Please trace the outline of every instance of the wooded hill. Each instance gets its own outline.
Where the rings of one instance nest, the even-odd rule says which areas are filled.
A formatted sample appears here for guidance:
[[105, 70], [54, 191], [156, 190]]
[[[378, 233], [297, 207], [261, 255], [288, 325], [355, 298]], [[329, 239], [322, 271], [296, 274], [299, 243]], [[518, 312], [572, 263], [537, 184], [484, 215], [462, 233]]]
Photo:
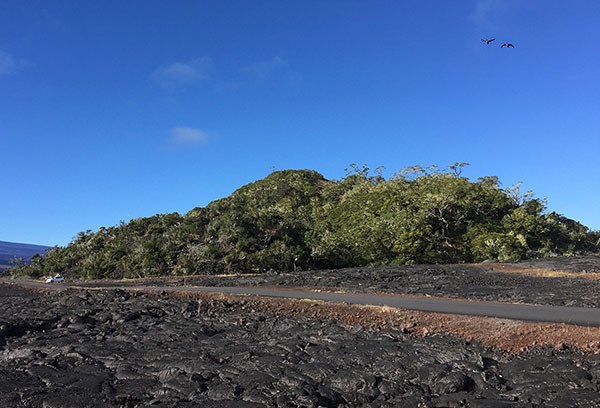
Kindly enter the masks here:
[[543, 201], [520, 191], [519, 185], [503, 189], [496, 176], [483, 177], [474, 182], [461, 176], [462, 162], [441, 171], [434, 168], [410, 167], [387, 179], [365, 167], [352, 166], [342, 180], [329, 180], [312, 170], [287, 170], [274, 172], [265, 178], [242, 187], [229, 196], [182, 215], [174, 213], [136, 219], [113, 227], [79, 233], [68, 246], [51, 249], [45, 257], [35, 257], [31, 264], [12, 270], [16, 274], [39, 276], [63, 272], [71, 277], [102, 278], [140, 277], [176, 274], [250, 273], [272, 270], [283, 271], [391, 264], [479, 262], [485, 260], [512, 261], [532, 257], [576, 254], [598, 250], [599, 233], [590, 231], [580, 223], [553, 212], [547, 212]]

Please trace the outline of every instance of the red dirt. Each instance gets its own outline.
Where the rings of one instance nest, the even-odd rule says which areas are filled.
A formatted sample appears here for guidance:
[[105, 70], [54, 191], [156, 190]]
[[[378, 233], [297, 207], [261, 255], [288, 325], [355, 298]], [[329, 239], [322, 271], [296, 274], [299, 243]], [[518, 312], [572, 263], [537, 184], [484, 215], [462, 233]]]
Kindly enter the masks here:
[[307, 300], [297, 300], [266, 298], [250, 296], [193, 293], [182, 291], [179, 296], [207, 299], [216, 298], [238, 303], [244, 299], [243, 308], [252, 312], [260, 312], [289, 317], [307, 317], [323, 319], [334, 319], [350, 326], [362, 326], [370, 329], [393, 328], [418, 336], [430, 336], [439, 333], [450, 334], [471, 341], [476, 341], [487, 347], [496, 348], [512, 354], [518, 354], [536, 347], [552, 347], [557, 349], [574, 348], [587, 353], [600, 354], [600, 328], [587, 327], [564, 324], [532, 323], [514, 320], [401, 310], [385, 307], [355, 305]]

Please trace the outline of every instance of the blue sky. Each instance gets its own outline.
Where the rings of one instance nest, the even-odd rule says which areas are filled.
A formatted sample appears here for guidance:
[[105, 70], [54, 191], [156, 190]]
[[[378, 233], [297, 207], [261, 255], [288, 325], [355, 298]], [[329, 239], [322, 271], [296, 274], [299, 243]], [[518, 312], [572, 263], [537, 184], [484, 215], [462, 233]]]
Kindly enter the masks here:
[[[381, 1], [242, 0], [188, 1], [47, 1], [3, 0], [0, 15], [0, 174], [3, 194], [0, 203], [0, 240], [65, 246], [80, 231], [115, 225], [122, 220], [175, 211], [181, 213], [228, 195], [237, 188], [280, 169], [314, 169], [331, 179], [341, 179], [350, 162], [385, 167], [387, 176], [411, 164], [446, 166], [458, 161], [471, 164], [463, 174], [473, 179], [495, 174], [506, 187], [522, 180], [523, 188], [548, 201], [548, 208], [600, 230], [599, 198], [600, 116], [600, 4], [597, 0], [555, 1], [549, 0]], [[515, 48], [500, 48], [503, 42], [513, 43]], [[487, 46], [481, 38], [497, 38]]]

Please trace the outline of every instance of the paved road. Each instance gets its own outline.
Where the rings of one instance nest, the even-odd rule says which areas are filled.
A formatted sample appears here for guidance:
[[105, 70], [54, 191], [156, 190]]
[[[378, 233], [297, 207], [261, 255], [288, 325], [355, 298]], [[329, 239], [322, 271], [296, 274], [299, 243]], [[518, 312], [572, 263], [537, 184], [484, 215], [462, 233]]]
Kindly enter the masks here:
[[[554, 322], [590, 326], [600, 326], [600, 309], [592, 308], [549, 306], [463, 300], [454, 300], [442, 298], [386, 294], [347, 293], [319, 292], [295, 288], [277, 287], [202, 287], [188, 286], [184, 287], [162, 286], [118, 286], [110, 287], [104, 286], [98, 289], [112, 289], [176, 292], [180, 291], [193, 292], [205, 292], [301, 299], [306, 299], [368, 305], [388, 306], [393, 308], [443, 313], [482, 316], [541, 322]], [[27, 281], [19, 281], [0, 279], [1, 281], [24, 285], [50, 287], [70, 287], [77, 288], [77, 286], [50, 285], [42, 283]], [[87, 287], [81, 289], [92, 289]]]
[[[456, 314], [483, 316], [542, 322], [555, 322], [591, 326], [600, 326], [600, 309], [590, 308], [547, 306], [461, 300], [454, 300], [431, 297], [419, 297], [402, 295], [318, 292], [302, 290], [268, 287], [186, 287], [185, 291], [200, 292], [213, 292], [233, 294], [246, 294], [262, 296], [342, 302], [357, 304], [385, 306], [401, 309]], [[156, 290], [181, 290], [181, 288], [161, 287]]]

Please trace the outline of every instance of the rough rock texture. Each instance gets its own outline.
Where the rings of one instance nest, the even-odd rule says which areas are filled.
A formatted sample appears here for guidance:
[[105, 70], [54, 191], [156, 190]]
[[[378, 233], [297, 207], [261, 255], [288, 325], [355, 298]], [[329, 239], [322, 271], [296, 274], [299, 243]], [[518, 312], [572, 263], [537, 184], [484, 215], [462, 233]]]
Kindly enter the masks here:
[[585, 274], [600, 273], [600, 256], [588, 256], [570, 257], [562, 256], [560, 257], [554, 257], [535, 259], [519, 262], [519, 266], [524, 266], [549, 269], [555, 271], [560, 271], [573, 272]]
[[129, 293], [121, 290], [32, 292], [0, 284], [0, 406], [13, 407], [193, 407], [462, 407], [600, 407], [600, 356], [580, 354], [569, 349], [558, 351], [544, 347], [513, 357], [442, 333], [421, 338], [395, 329], [369, 329], [355, 325], [344, 325], [332, 319], [280, 316], [253, 309], [253, 301], [214, 297], [192, 299]]
[[[226, 286], [255, 285], [277, 285], [366, 292], [386, 292], [474, 299], [480, 300], [565, 306], [592, 307], [600, 307], [600, 274], [600, 257], [596, 256], [586, 257], [562, 257], [534, 260], [518, 264], [501, 264], [437, 265], [393, 266], [354, 268], [332, 270], [302, 271], [287, 274], [274, 272], [258, 275], [183, 277], [169, 279], [169, 284], [174, 285]], [[164, 279], [145, 279], [146, 284], [166, 284]], [[556, 271], [566, 271], [562, 275]]]

